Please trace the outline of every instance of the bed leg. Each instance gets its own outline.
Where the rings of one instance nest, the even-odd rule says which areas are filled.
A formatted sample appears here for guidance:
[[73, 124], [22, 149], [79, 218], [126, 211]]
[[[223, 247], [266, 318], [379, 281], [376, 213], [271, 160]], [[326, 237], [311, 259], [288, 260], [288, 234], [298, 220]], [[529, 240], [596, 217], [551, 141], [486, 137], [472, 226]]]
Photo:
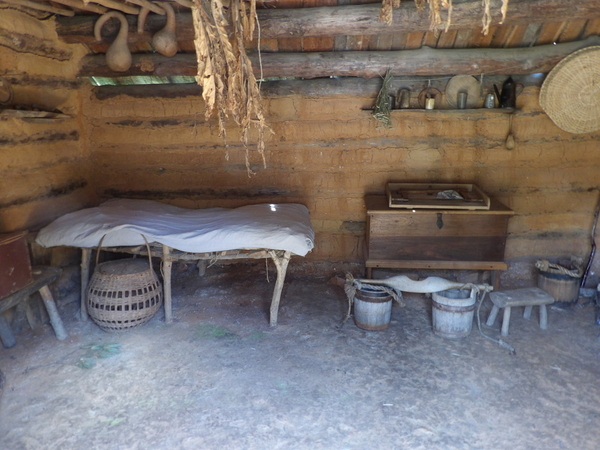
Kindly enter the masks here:
[[291, 256], [291, 252], [286, 251], [282, 257], [278, 258], [276, 251], [269, 251], [270, 254], [275, 264], [277, 271], [277, 277], [270, 309], [270, 326], [277, 326], [278, 310], [282, 292], [287, 269]]
[[162, 247], [162, 269], [164, 289], [164, 298], [165, 318], [165, 322], [168, 324], [172, 323], [172, 310], [171, 287], [171, 275], [172, 261], [170, 255], [170, 247], [163, 244]]
[[206, 260], [201, 260], [203, 259], [199, 260], [198, 259], [197, 264], [198, 274], [200, 277], [204, 276], [207, 268], [207, 264]]
[[87, 289], [89, 282], [89, 277], [92, 249], [88, 248], [82, 248], [81, 271], [81, 282], [80, 317], [82, 321], [87, 321], [88, 316], [87, 311]]

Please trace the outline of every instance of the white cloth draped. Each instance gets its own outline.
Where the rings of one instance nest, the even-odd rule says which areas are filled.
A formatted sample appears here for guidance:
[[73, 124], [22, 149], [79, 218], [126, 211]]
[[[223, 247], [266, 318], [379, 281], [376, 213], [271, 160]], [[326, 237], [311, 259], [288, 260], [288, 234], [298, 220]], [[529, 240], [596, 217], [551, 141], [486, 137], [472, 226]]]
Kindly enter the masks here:
[[184, 252], [201, 253], [243, 249], [269, 249], [289, 251], [297, 255], [304, 256], [314, 247], [314, 231], [310, 221], [308, 209], [303, 205], [294, 203], [249, 205], [237, 208], [214, 208], [191, 210], [148, 200], [112, 199], [97, 207], [85, 209], [64, 215], [41, 230], [35, 241], [44, 247], [67, 246], [86, 248], [96, 248], [104, 235], [103, 246], [110, 247], [139, 245], [144, 243], [142, 235], [150, 242], [156, 242]]

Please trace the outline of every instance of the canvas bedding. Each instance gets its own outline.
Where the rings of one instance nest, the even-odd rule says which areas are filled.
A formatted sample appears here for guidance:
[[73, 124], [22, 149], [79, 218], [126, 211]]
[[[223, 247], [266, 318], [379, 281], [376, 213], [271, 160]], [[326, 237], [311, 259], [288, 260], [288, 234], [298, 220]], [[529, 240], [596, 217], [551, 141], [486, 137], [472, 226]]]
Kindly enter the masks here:
[[60, 217], [39, 232], [36, 242], [44, 247], [69, 246], [84, 248], [96, 248], [104, 235], [103, 246], [111, 247], [140, 245], [144, 243], [142, 235], [150, 242], [156, 242], [184, 252], [199, 253], [258, 248], [289, 251], [297, 255], [304, 256], [314, 247], [314, 232], [310, 222], [308, 211], [304, 205], [291, 203], [279, 204], [261, 204], [232, 208], [187, 209], [148, 200], [114, 199], [106, 202], [97, 207], [80, 210]]

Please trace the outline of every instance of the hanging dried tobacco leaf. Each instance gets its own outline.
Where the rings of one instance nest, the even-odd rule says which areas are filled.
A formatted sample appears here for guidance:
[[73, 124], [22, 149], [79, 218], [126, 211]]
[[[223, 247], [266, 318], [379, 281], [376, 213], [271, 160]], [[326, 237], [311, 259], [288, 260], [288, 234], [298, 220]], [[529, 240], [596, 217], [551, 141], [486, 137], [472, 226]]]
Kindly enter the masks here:
[[226, 121], [231, 117], [241, 130], [241, 138], [246, 154], [246, 166], [249, 174], [251, 173], [249, 151], [250, 134], [253, 128], [258, 132], [256, 146], [265, 168], [266, 162], [264, 153], [266, 132], [272, 132], [266, 122], [262, 100], [251, 62], [245, 51], [245, 42], [253, 38], [256, 16], [256, 0], [245, 1], [239, 0], [194, 0], [192, 14], [195, 31], [195, 45], [198, 65], [197, 82], [203, 89], [203, 98], [205, 102], [205, 117], [207, 121], [216, 111], [219, 127], [219, 136], [226, 138]]
[[[447, 12], [445, 31], [449, 30], [452, 20], [453, 4], [453, 0], [414, 0], [416, 7], [419, 12], [424, 11], [426, 2], [429, 7], [430, 30], [438, 30], [442, 22], [440, 10], [445, 9]], [[387, 23], [388, 25], [392, 25], [392, 19], [393, 9], [400, 7], [400, 0], [382, 0], [382, 6], [378, 21]], [[492, 20], [491, 11], [491, 0], [482, 0], [483, 9], [482, 18], [482, 33], [487, 36]], [[502, 0], [500, 11], [502, 15], [501, 25], [506, 18], [509, 0]]]

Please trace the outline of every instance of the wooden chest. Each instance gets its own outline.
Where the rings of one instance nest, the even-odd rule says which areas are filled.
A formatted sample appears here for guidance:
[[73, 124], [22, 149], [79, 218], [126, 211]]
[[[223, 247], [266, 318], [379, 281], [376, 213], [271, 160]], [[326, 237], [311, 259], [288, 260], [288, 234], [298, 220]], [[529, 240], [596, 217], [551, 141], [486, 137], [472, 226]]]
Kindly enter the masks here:
[[28, 285], [33, 281], [29, 253], [25, 237], [28, 232], [15, 232], [7, 234], [0, 234], [0, 299], [9, 295]]
[[504, 257], [508, 220], [515, 212], [491, 198], [490, 210], [391, 209], [388, 205], [387, 198], [383, 196], [370, 196], [365, 198], [367, 210], [367, 268], [444, 269], [499, 270], [507, 269]]

